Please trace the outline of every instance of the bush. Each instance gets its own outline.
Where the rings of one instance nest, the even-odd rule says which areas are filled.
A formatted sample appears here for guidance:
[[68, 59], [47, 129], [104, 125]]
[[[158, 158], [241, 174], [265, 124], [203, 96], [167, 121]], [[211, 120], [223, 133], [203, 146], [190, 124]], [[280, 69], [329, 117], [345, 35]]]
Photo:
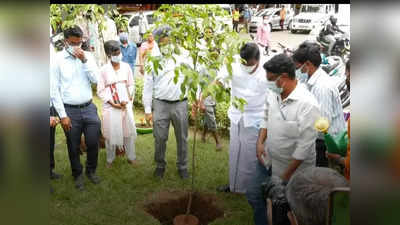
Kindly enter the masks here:
[[142, 96], [144, 83], [144, 79], [141, 77], [136, 76], [135, 79], [135, 95], [133, 105], [137, 108], [143, 109], [144, 108], [142, 100]]

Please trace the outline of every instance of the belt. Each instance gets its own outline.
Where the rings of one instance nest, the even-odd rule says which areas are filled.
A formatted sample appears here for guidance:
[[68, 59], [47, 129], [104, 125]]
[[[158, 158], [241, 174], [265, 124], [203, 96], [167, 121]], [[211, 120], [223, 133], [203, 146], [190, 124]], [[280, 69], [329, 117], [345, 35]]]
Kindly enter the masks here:
[[182, 102], [187, 100], [187, 98], [185, 98], [181, 100], [169, 101], [170, 100], [157, 99], [156, 97], [156, 100], [163, 101], [163, 102], [171, 104], [174, 103]]
[[89, 100], [88, 102], [78, 105], [75, 105], [65, 104], [63, 105], [69, 107], [74, 108], [83, 108], [89, 106], [92, 102], [92, 100]]

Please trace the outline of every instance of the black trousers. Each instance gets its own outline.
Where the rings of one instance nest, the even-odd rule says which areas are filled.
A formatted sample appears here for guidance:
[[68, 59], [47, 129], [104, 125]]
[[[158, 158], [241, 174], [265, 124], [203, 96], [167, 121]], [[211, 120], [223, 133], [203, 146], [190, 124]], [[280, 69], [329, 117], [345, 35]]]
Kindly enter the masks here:
[[97, 107], [92, 103], [85, 107], [81, 108], [77, 108], [65, 106], [66, 114], [70, 118], [72, 125], [71, 130], [65, 133], [67, 139], [67, 143], [68, 151], [72, 172], [72, 176], [76, 178], [82, 174], [83, 169], [82, 165], [80, 161], [80, 145], [82, 133], [83, 133], [85, 137], [85, 141], [87, 148], [86, 173], [95, 173], [97, 167], [100, 131], [101, 124], [97, 112]]
[[326, 150], [326, 148], [325, 141], [323, 140], [317, 139], [316, 142], [316, 166], [319, 167], [329, 167], [328, 160], [325, 154]]
[[234, 21], [233, 24], [233, 30], [237, 32], [238, 32], [238, 27], [239, 21]]
[[[55, 134], [56, 128], [54, 127], [50, 127], [50, 174], [55, 167], [54, 153], [55, 143]], [[58, 116], [58, 115], [54, 107], [50, 107], [50, 116]]]

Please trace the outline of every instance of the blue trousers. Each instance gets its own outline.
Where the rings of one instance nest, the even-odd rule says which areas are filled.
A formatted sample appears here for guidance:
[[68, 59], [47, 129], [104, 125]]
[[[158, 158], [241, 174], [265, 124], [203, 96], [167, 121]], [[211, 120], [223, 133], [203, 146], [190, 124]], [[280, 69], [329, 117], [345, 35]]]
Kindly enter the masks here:
[[76, 178], [82, 174], [83, 167], [80, 161], [80, 150], [81, 136], [83, 132], [87, 148], [86, 173], [95, 173], [97, 167], [99, 142], [101, 124], [97, 112], [97, 107], [92, 103], [86, 107], [82, 108], [74, 108], [65, 106], [66, 113], [71, 120], [72, 126], [71, 130], [65, 133], [67, 141], [68, 152], [72, 171], [72, 176]]
[[258, 161], [257, 162], [256, 169], [254, 174], [249, 181], [246, 193], [247, 200], [253, 209], [254, 215], [254, 225], [268, 225], [266, 201], [263, 195], [262, 187], [261, 186], [263, 182], [265, 182], [268, 176], [271, 176], [271, 168], [268, 169]]

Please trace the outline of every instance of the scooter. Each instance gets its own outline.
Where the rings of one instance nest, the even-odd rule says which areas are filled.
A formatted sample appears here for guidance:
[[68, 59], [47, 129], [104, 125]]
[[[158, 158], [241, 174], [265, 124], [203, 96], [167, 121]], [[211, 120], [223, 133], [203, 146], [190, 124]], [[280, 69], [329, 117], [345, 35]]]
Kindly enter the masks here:
[[345, 64], [341, 57], [339, 56], [328, 56], [327, 58], [326, 56], [325, 64], [321, 64], [321, 68], [330, 76], [338, 89], [340, 96], [343, 108], [347, 107], [350, 103], [350, 93], [347, 88], [346, 81], [345, 68]]
[[[337, 32], [334, 36], [336, 40], [336, 41], [332, 49], [331, 55], [334, 56], [336, 55], [341, 57], [344, 61], [348, 58], [348, 54], [350, 54], [350, 41], [348, 36], [346, 33], [342, 34]], [[322, 52], [326, 55], [328, 55], [329, 43], [324, 38], [319, 35], [319, 36], [316, 37], [317, 42], [322, 46]]]

